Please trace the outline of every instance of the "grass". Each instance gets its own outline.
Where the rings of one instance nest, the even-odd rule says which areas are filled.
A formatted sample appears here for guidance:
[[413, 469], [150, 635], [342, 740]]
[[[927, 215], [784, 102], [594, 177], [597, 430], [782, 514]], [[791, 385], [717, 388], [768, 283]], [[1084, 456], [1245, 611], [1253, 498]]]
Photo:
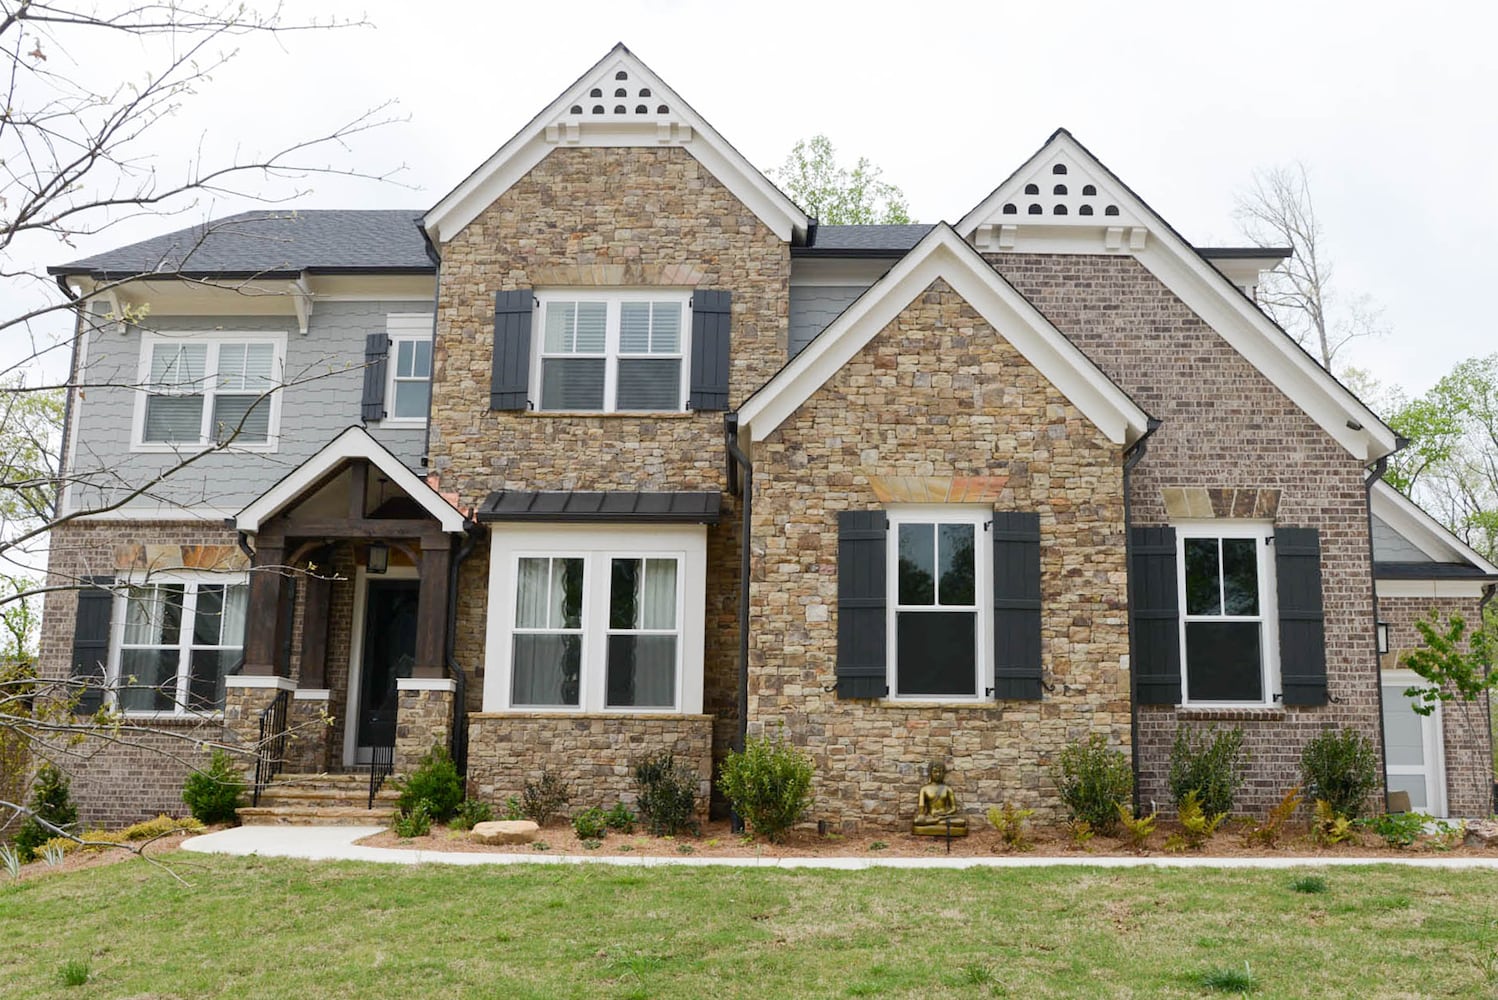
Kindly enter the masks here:
[[[1276, 997], [1369, 996], [1484, 996], [1498, 991], [1498, 872], [1373, 867], [1339, 868], [1333, 896], [1299, 895], [1283, 871], [1065, 868], [839, 872], [585, 866], [403, 867], [175, 854], [167, 858], [192, 884], [188, 889], [139, 860], [0, 885], [0, 996], [125, 996], [310, 998], [411, 996], [548, 998], [553, 997], [1192, 997], [1244, 991], [1227, 978], [1208, 986], [1207, 977], [1250, 974], [1255, 994]], [[69, 956], [88, 976], [83, 987], [64, 987], [59, 956]]]
[[1306, 894], [1320, 894], [1328, 892], [1328, 884], [1325, 877], [1318, 875], [1305, 875], [1295, 878], [1290, 885], [1295, 892]]
[[1245, 964], [1244, 968], [1214, 968], [1202, 973], [1198, 980], [1204, 989], [1216, 992], [1244, 994], [1258, 990], [1258, 983], [1249, 966]]

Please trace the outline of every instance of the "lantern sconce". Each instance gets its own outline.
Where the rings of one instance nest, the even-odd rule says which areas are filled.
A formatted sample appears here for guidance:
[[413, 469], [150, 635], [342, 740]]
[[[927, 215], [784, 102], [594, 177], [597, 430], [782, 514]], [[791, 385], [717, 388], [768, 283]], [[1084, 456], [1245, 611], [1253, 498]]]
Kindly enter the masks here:
[[377, 542], [369, 545], [367, 559], [367, 571], [371, 574], [384, 574], [388, 571], [389, 555], [389, 548], [385, 543]]
[[1377, 650], [1380, 655], [1387, 654], [1390, 650], [1390, 644], [1389, 623], [1380, 621], [1376, 623]]

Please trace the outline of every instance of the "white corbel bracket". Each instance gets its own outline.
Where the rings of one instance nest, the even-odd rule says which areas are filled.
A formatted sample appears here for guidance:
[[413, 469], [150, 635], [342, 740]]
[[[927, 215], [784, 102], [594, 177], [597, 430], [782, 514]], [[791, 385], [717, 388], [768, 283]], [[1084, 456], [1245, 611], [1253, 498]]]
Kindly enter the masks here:
[[313, 293], [310, 288], [305, 272], [302, 276], [288, 285], [288, 293], [291, 297], [296, 312], [299, 330], [302, 335], [307, 335], [311, 315], [313, 310]]

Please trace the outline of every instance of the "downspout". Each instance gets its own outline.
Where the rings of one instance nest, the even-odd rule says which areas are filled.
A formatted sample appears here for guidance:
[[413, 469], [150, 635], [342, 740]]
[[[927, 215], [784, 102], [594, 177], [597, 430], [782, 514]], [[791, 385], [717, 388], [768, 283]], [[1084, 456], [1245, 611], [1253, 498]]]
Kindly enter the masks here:
[[[1388, 456], [1384, 455], [1377, 460], [1365, 480], [1365, 505], [1367, 517], [1367, 530], [1374, 629], [1373, 636], [1376, 687], [1378, 695], [1379, 752], [1382, 775], [1384, 811], [1389, 812], [1389, 794], [1381, 655], [1378, 651], [1377, 624], [1380, 620], [1376, 579], [1373, 522], [1371, 503], [1371, 491], [1387, 472]], [[1403, 448], [1409, 442], [1401, 436], [1396, 439], [1396, 451]]]
[[450, 562], [448, 586], [448, 617], [444, 649], [445, 665], [455, 681], [454, 712], [449, 735], [449, 752], [455, 764], [460, 762], [459, 775], [466, 777], [466, 723], [460, 724], [466, 717], [466, 678], [455, 656], [458, 586], [461, 566], [476, 547], [480, 530], [476, 525], [470, 525], [465, 531], [463, 541], [456, 555]]
[[[1492, 787], [1492, 801], [1489, 806], [1498, 814], [1498, 783], [1492, 770], [1492, 693], [1484, 701], [1484, 715], [1489, 741], [1489, 753], [1487, 762], [1489, 766], [1489, 782]], [[1486, 627], [1486, 617], [1487, 607], [1498, 592], [1498, 584], [1490, 583], [1483, 588], [1483, 595], [1478, 606], [1478, 620], [1475, 626], [1481, 628]], [[1493, 667], [1489, 664], [1485, 671], [1485, 678], [1491, 674]]]
[[[432, 314], [433, 318], [432, 339], [432, 374], [435, 375], [435, 353], [437, 334], [437, 317], [440, 300], [440, 286], [441, 282], [440, 257], [424, 227], [419, 222], [417, 227], [422, 234], [427, 255], [434, 265], [434, 285]], [[424, 432], [423, 448], [420, 459], [422, 468], [429, 469], [429, 455], [432, 420], [432, 410], [435, 393], [431, 391], [429, 384], [428, 412]], [[435, 382], [433, 377], [429, 382]]]
[[[739, 610], [739, 657], [737, 705], [738, 717], [733, 749], [741, 753], [745, 746], [747, 730], [750, 595], [753, 482], [753, 464], [738, 443], [738, 413], [734, 411], [725, 414], [725, 447], [727, 455], [727, 479], [729, 492], [740, 499], [742, 523]], [[743, 832], [743, 819], [735, 812], [732, 816], [732, 828], [735, 833]]]
[[[1135, 604], [1134, 593], [1132, 530], [1131, 475], [1133, 468], [1146, 456], [1149, 439], [1161, 425], [1162, 421], [1150, 417], [1145, 432], [1125, 454], [1123, 470], [1123, 489], [1126, 573], [1127, 583], [1126, 594], [1131, 612]], [[1138, 710], [1138, 667], [1135, 645], [1135, 630], [1130, 616], [1129, 635], [1131, 744], [1130, 754], [1133, 783], [1133, 809], [1136, 816], [1140, 813], [1139, 715]]]
[[72, 303], [75, 316], [75, 329], [70, 351], [69, 371], [57, 469], [56, 494], [53, 511], [54, 516], [61, 515], [63, 506], [63, 496], [67, 481], [68, 448], [71, 428], [74, 418], [75, 396], [78, 390], [79, 374], [80, 347], [84, 333], [84, 311], [87, 307], [87, 299], [73, 292], [65, 276], [59, 275], [56, 281], [63, 292]]

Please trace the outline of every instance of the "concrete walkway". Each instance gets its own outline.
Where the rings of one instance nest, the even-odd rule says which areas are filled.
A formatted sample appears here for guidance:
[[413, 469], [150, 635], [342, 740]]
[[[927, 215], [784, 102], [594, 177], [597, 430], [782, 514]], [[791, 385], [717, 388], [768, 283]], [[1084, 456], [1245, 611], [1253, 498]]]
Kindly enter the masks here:
[[622, 866], [744, 867], [855, 870], [878, 868], [1027, 868], [1053, 866], [1116, 868], [1151, 867], [1241, 869], [1278, 869], [1387, 864], [1443, 869], [1498, 869], [1498, 857], [1304, 857], [1218, 858], [1176, 855], [1139, 857], [1073, 855], [1059, 856], [1016, 855], [972, 857], [669, 857], [602, 855], [560, 855], [539, 852], [511, 853], [444, 852], [359, 846], [354, 842], [381, 831], [381, 826], [245, 826], [187, 839], [182, 846], [187, 851], [243, 856], [282, 857], [315, 860], [346, 860], [408, 865], [430, 863], [461, 865], [512, 864], [602, 864]]

